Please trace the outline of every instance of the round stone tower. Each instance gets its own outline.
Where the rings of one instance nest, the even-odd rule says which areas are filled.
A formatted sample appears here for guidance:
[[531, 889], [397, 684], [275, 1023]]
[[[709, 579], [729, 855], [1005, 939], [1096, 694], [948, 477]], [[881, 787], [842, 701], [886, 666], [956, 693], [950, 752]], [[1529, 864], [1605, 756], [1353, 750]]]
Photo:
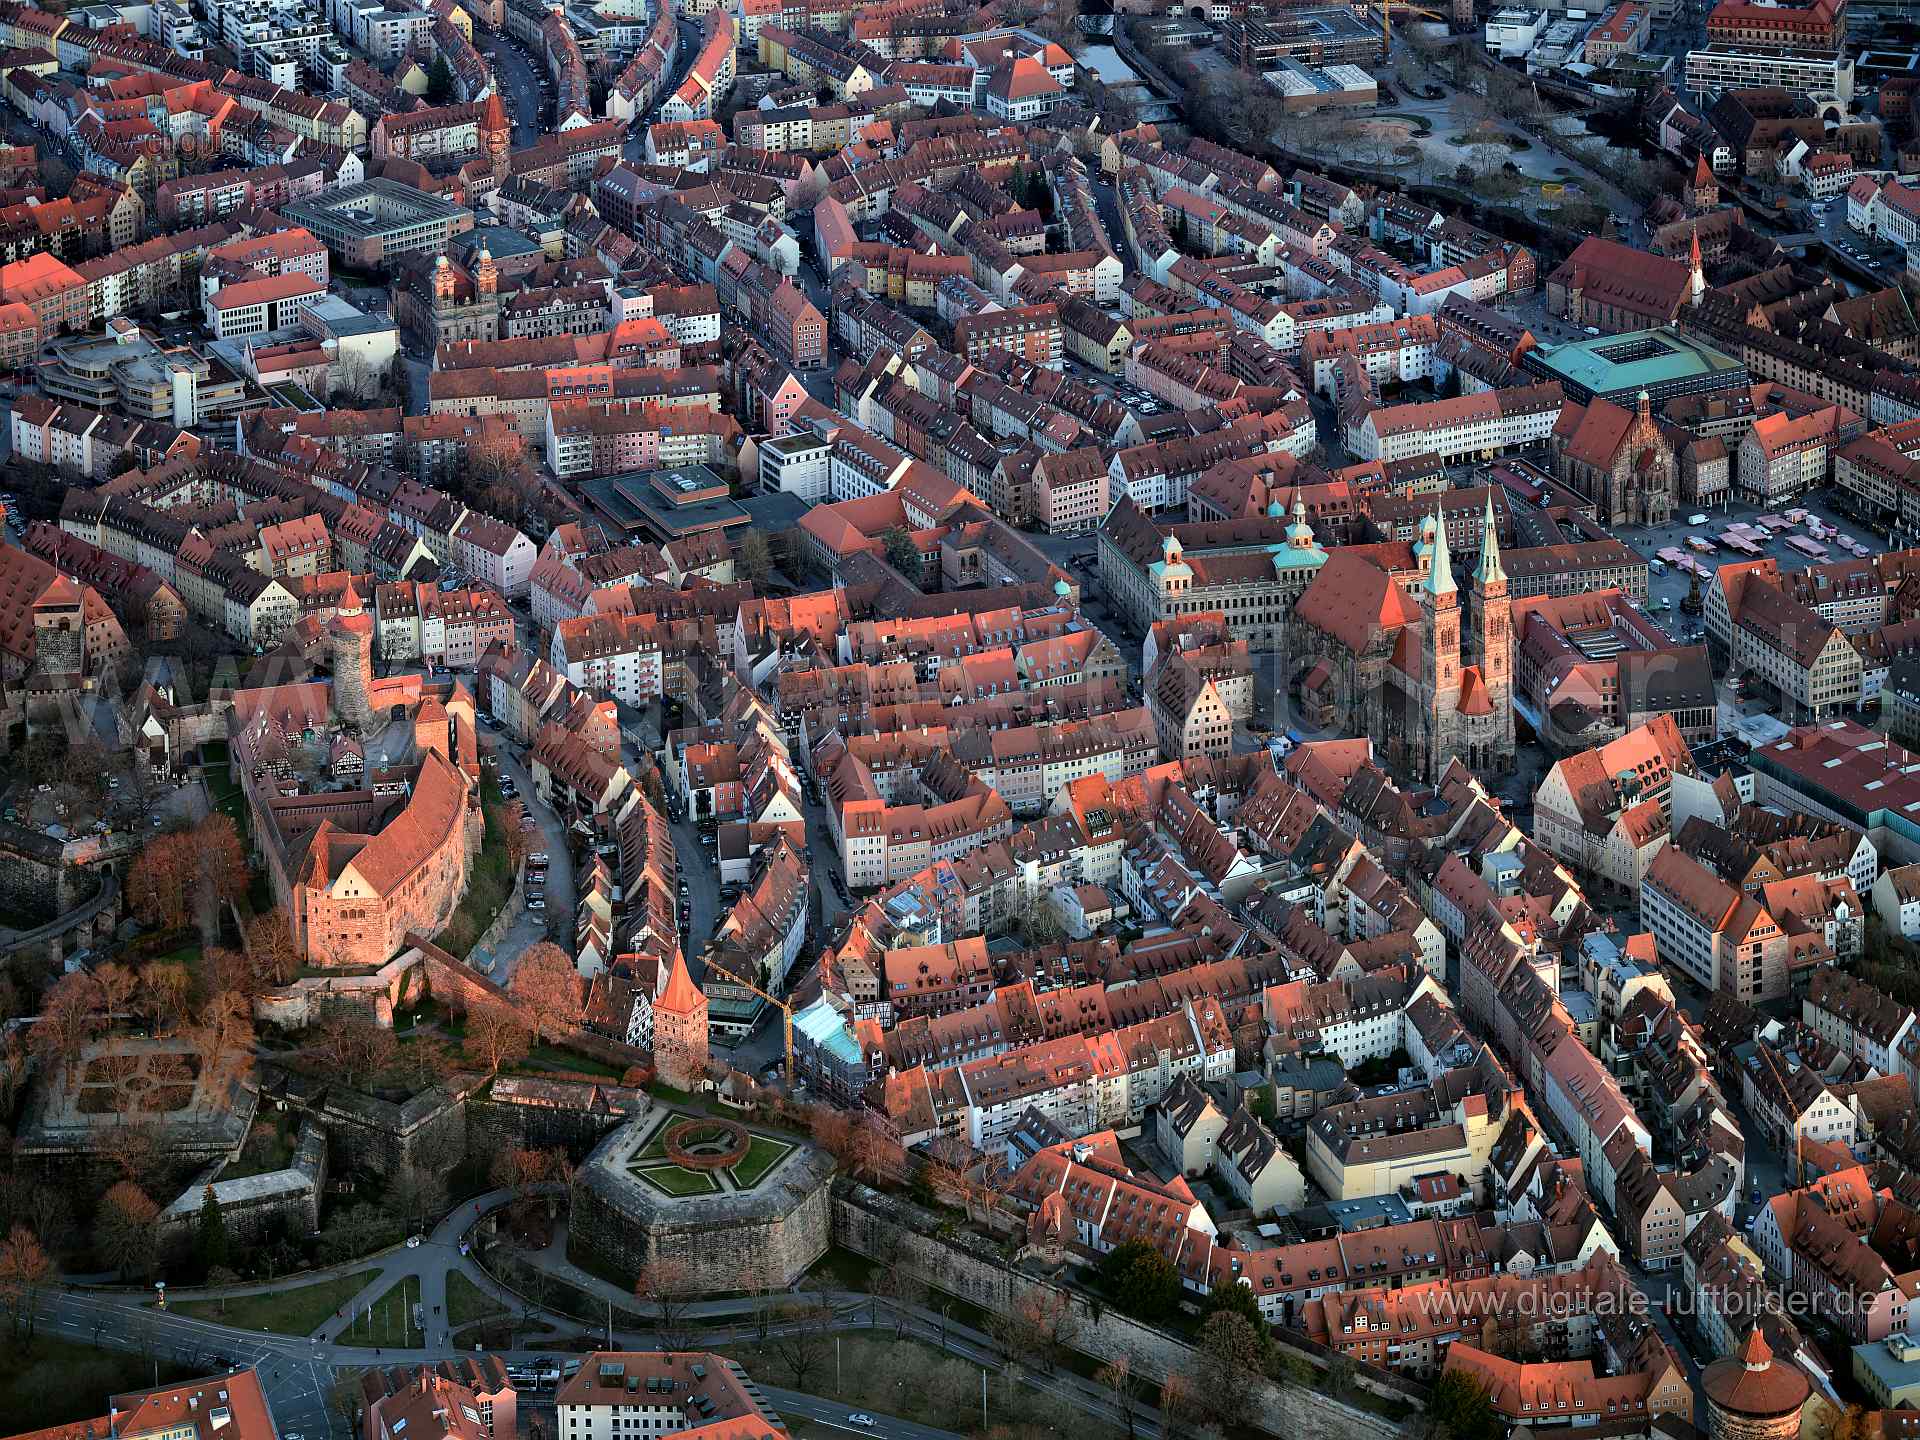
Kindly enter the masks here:
[[369, 728], [372, 717], [371, 700], [374, 620], [366, 611], [350, 579], [329, 630], [333, 673], [333, 704], [335, 712], [349, 726], [363, 732]]
[[1757, 1327], [1751, 1331], [1739, 1354], [1716, 1362], [1705, 1369], [1701, 1383], [1708, 1402], [1710, 1440], [1795, 1440], [1801, 1430], [1801, 1412], [1811, 1392], [1810, 1382], [1797, 1367], [1777, 1360]]

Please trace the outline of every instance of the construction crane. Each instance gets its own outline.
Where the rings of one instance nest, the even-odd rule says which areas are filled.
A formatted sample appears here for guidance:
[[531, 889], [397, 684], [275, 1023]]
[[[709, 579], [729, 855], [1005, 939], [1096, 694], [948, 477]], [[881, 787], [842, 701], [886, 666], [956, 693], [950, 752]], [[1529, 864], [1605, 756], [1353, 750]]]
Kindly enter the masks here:
[[722, 978], [723, 983], [732, 983], [765, 1001], [779, 1010], [782, 1016], [784, 1029], [784, 1076], [787, 1089], [791, 1093], [794, 1081], [793, 1015], [791, 1005], [727, 970], [712, 966], [710, 972]]

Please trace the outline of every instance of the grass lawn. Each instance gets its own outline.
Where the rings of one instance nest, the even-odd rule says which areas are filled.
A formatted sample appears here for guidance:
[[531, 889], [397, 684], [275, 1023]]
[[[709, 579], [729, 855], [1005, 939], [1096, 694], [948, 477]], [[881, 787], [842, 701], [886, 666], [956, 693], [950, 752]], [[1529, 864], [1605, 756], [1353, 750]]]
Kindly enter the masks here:
[[[103, 1414], [107, 1395], [150, 1387], [155, 1379], [152, 1362], [140, 1356], [100, 1350], [52, 1336], [42, 1328], [30, 1346], [0, 1340], [0, 1410], [11, 1428], [34, 1429], [92, 1419]], [[190, 1376], [190, 1370], [163, 1362], [159, 1371], [162, 1384]]]
[[[839, 1401], [849, 1407], [963, 1432], [976, 1431], [980, 1416], [980, 1367], [967, 1360], [943, 1356], [936, 1346], [883, 1333], [840, 1336], [838, 1365], [833, 1340], [826, 1340], [804, 1382], [808, 1392]], [[1059, 1404], [1027, 1388], [1011, 1375], [994, 1375], [989, 1379], [991, 1411], [1000, 1423], [1045, 1429], [1051, 1423], [1064, 1433], [1092, 1434], [1092, 1428], [1074, 1425], [1078, 1412], [1059, 1413]], [[783, 1386], [796, 1380], [778, 1345], [758, 1346], [750, 1341], [716, 1347], [719, 1352], [741, 1363], [751, 1375]]]
[[295, 1141], [292, 1128], [285, 1116], [256, 1121], [254, 1132], [239, 1158], [222, 1171], [219, 1178], [225, 1180], [244, 1178], [283, 1169], [291, 1162]]
[[706, 1195], [716, 1193], [719, 1188], [718, 1183], [710, 1176], [702, 1172], [687, 1170], [671, 1163], [634, 1169], [632, 1173], [645, 1182], [671, 1196], [682, 1197]]
[[204, 779], [213, 808], [228, 815], [241, 825], [245, 823], [245, 808], [244, 793], [241, 786], [231, 778], [224, 766], [216, 770], [210, 769], [205, 772]]
[[227, 1299], [207, 1299], [170, 1302], [169, 1309], [177, 1313], [239, 1328], [295, 1336], [308, 1336], [367, 1284], [373, 1272], [367, 1270], [295, 1289]]
[[456, 957], [464, 959], [507, 901], [512, 889], [513, 877], [507, 852], [504, 807], [495, 778], [487, 774], [482, 781], [482, 800], [485, 825], [482, 851], [475, 861], [468, 887], [451, 921], [436, 939], [436, 943]]
[[620, 1069], [600, 1060], [548, 1043], [542, 1043], [531, 1050], [521, 1069], [528, 1073], [541, 1073], [553, 1070], [566, 1070], [618, 1080], [624, 1072]]
[[731, 1170], [736, 1183], [743, 1188], [749, 1188], [759, 1182], [793, 1147], [756, 1134], [752, 1139], [747, 1155]]
[[197, 965], [203, 957], [203, 948], [195, 943], [177, 948], [158, 957], [156, 963], [178, 963], [191, 967]]
[[506, 1313], [506, 1308], [487, 1296], [462, 1273], [455, 1271], [448, 1274], [447, 1293], [448, 1322], [454, 1327]]
[[346, 1338], [349, 1342], [356, 1337], [361, 1343], [387, 1346], [418, 1347], [424, 1343], [424, 1336], [414, 1322], [413, 1311], [419, 1300], [418, 1280], [404, 1277], [401, 1282], [388, 1290], [372, 1303], [369, 1315], [365, 1310], [355, 1317], [354, 1327]]

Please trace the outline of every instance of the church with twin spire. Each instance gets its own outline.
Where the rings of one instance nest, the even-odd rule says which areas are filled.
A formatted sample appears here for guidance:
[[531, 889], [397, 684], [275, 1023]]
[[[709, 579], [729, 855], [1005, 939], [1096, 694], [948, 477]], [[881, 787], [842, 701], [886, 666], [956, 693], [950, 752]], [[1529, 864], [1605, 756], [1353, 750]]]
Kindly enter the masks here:
[[1456, 757], [1483, 778], [1511, 773], [1515, 762], [1511, 601], [1501, 557], [1495, 513], [1489, 496], [1479, 557], [1464, 598], [1454, 573], [1449, 538], [1438, 513], [1425, 522], [1416, 545], [1360, 545], [1336, 548], [1294, 608], [1287, 667], [1305, 711], [1350, 734], [1372, 736], [1386, 764], [1419, 782], [1434, 783]]

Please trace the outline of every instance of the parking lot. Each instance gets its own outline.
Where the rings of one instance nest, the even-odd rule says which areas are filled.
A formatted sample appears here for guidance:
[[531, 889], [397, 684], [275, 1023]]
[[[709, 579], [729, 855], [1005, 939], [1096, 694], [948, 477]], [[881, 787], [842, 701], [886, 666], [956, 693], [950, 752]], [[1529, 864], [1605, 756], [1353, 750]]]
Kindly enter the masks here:
[[[1710, 511], [1681, 513], [1674, 524], [1662, 527], [1621, 526], [1614, 529], [1616, 536], [1652, 561], [1663, 547], [1686, 549], [1686, 538], [1692, 534], [1711, 540], [1737, 522], [1751, 523], [1763, 514], [1778, 514], [1788, 509], [1801, 509], [1863, 545], [1872, 556], [1886, 553], [1888, 538], [1842, 514], [1819, 492], [1765, 508], [1740, 501], [1713, 507]], [[1699, 633], [1699, 618], [1684, 615], [1678, 607], [1690, 588], [1690, 577], [1684, 570], [1669, 566], [1665, 574], [1649, 576], [1649, 597], [1656, 619], [1677, 638], [1691, 638]], [[1788, 547], [1784, 534], [1761, 546], [1764, 557], [1775, 561], [1782, 573], [1793, 573], [1818, 563]], [[1735, 558], [1722, 548], [1711, 555], [1692, 554], [1694, 559], [1710, 570]], [[1706, 512], [1710, 523], [1697, 527], [1686, 524], [1689, 514]], [[1829, 541], [1830, 561], [1854, 558]], [[1804, 525], [1786, 533], [1805, 535]], [[1661, 601], [1669, 602], [1671, 609], [1661, 609]]]
[[1153, 415], [1172, 408], [1169, 403], [1141, 388], [1128, 383], [1123, 375], [1109, 375], [1091, 368], [1072, 358], [1064, 360], [1065, 373], [1101, 392], [1137, 415]]

